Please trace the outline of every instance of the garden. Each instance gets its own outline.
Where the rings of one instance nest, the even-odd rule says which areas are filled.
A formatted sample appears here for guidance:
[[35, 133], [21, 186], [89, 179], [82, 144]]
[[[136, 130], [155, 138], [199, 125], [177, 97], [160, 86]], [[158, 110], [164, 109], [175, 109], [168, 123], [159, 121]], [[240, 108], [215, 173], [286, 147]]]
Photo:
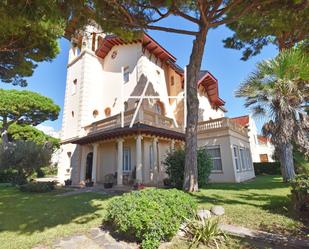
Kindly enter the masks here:
[[[147, 189], [120, 196], [103, 195], [99, 193], [85, 193], [67, 196], [60, 196], [66, 189], [56, 189], [47, 193], [37, 193], [21, 192], [15, 187], [2, 184], [0, 188], [0, 248], [31, 248], [36, 245], [52, 245], [55, 240], [78, 233], [87, 233], [91, 227], [99, 227], [103, 224], [110, 227], [111, 223], [114, 230], [125, 234], [130, 231], [128, 239], [133, 239], [142, 244], [144, 248], [154, 248], [163, 241], [174, 238], [170, 244], [162, 245], [166, 248], [186, 248], [191, 244], [185, 239], [180, 239], [174, 236], [183, 220], [182, 216], [193, 217], [192, 208], [209, 209], [214, 205], [220, 205], [224, 207], [226, 213], [218, 218], [220, 222], [288, 235], [304, 236], [307, 223], [299, 218], [293, 210], [290, 199], [291, 189], [290, 185], [282, 182], [281, 176], [258, 176], [254, 181], [240, 184], [210, 184], [199, 192], [190, 195], [174, 189], [164, 190]], [[222, 248], [238, 248], [245, 245], [254, 248], [252, 244], [247, 241], [230, 237], [227, 241], [222, 242]]]

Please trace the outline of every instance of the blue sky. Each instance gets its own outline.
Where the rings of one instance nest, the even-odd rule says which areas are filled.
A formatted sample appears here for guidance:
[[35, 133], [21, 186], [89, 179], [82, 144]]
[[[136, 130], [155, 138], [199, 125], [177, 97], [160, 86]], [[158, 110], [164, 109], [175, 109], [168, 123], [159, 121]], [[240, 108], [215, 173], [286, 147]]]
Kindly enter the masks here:
[[[241, 55], [240, 51], [224, 48], [221, 41], [233, 33], [227, 28], [223, 26], [210, 31], [208, 35], [205, 51], [203, 58], [202, 69], [207, 69], [219, 80], [219, 96], [227, 102], [225, 107], [228, 111], [226, 116], [231, 117], [243, 115], [250, 112], [243, 107], [243, 100], [234, 97], [234, 92], [242, 81], [247, 77], [249, 73], [253, 71], [257, 62], [265, 59], [269, 59], [273, 57], [277, 54], [277, 49], [273, 46], [268, 46], [264, 48], [261, 54], [245, 62], [240, 60]], [[32, 77], [28, 78], [28, 86], [26, 89], [38, 92], [43, 95], [50, 97], [63, 109], [64, 98], [66, 78], [66, 68], [68, 55], [69, 43], [66, 39], [60, 39], [61, 53], [51, 62], [44, 62], [39, 64]], [[177, 58], [177, 63], [182, 67], [188, 64], [193, 38], [189, 36], [156, 31], [150, 31], [149, 34], [158, 42]], [[169, 26], [187, 28], [190, 24], [183, 22], [175, 17], [160, 24], [168, 24]], [[49, 122], [45, 122], [44, 125], [50, 126], [57, 130], [61, 130], [62, 111], [57, 121]], [[15, 88], [20, 89], [20, 87], [14, 87], [0, 82], [0, 87], [5, 88]], [[262, 122], [257, 120], [259, 128]]]

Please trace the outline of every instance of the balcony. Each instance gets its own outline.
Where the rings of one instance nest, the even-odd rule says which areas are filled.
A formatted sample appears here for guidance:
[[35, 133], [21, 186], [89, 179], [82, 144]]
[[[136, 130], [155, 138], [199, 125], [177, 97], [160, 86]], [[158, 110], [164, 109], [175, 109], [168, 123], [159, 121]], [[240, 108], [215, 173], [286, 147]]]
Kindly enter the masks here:
[[[172, 119], [160, 114], [149, 108], [141, 106], [141, 107], [134, 120], [134, 124], [139, 123], [148, 125], [156, 127], [175, 131], [179, 132], [183, 132], [183, 127], [177, 127], [173, 119]], [[99, 131], [104, 131], [113, 129], [121, 127], [121, 114], [117, 114], [108, 118], [95, 122], [85, 127], [86, 133], [89, 134], [95, 133]], [[136, 109], [132, 109], [124, 112], [123, 123], [125, 128], [130, 125], [132, 121]]]
[[248, 136], [248, 132], [246, 128], [235, 122], [231, 121], [231, 119], [227, 118], [218, 118], [220, 119], [216, 119], [205, 121], [199, 122], [198, 125], [198, 133], [205, 133], [215, 131], [226, 130], [230, 130], [238, 133], [245, 136]]

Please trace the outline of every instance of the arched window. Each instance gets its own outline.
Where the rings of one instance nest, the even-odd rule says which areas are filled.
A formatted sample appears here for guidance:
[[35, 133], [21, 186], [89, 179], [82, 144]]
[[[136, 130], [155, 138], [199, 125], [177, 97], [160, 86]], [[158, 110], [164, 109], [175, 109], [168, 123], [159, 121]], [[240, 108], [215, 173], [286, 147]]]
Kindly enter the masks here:
[[105, 108], [104, 112], [106, 117], [110, 117], [111, 113], [111, 110], [108, 106], [107, 108]]
[[155, 103], [155, 111], [160, 114], [163, 115], [165, 114], [164, 104], [162, 102], [158, 101]]
[[72, 111], [71, 114], [74, 119], [74, 111]]
[[99, 114], [98, 110], [94, 110], [92, 114], [95, 119]]
[[127, 111], [128, 109], [128, 102], [124, 102], [124, 111]]

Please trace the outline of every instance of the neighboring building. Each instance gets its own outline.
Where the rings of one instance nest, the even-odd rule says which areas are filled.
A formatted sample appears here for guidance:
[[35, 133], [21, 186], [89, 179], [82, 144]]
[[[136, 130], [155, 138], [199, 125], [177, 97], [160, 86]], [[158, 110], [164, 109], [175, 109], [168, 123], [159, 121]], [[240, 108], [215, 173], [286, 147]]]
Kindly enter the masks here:
[[258, 133], [256, 125], [254, 120], [251, 115], [244, 115], [246, 116], [237, 117], [230, 119], [248, 129], [249, 138], [253, 162], [274, 162], [274, 158], [273, 160], [275, 149], [272, 143], [271, 145], [270, 139], [265, 137], [265, 136], [258, 135]]
[[[60, 133], [59, 131], [55, 131], [53, 127], [48, 126], [40, 124], [36, 128], [42, 131], [47, 135], [55, 138], [60, 139]], [[60, 149], [55, 150], [53, 154], [52, 155], [51, 160], [51, 164], [57, 167], [58, 164], [60, 160], [61, 151], [61, 147]]]
[[[127, 184], [134, 178], [139, 182], [150, 185], [156, 185], [161, 184], [166, 176], [163, 161], [168, 151], [184, 145], [184, 72], [176, 63], [176, 58], [167, 51], [147, 34], [133, 41], [127, 42], [113, 35], [98, 34], [91, 26], [86, 32], [92, 36], [82, 35], [72, 41], [67, 69], [67, 78], [61, 139], [63, 144], [58, 171], [59, 178], [62, 182], [70, 177], [75, 185], [82, 184], [87, 180], [91, 179], [97, 184], [104, 183], [107, 176], [114, 174], [118, 185]], [[249, 139], [246, 128], [231, 121], [225, 117], [224, 101], [218, 96], [218, 81], [209, 71], [201, 71], [198, 83], [199, 113], [198, 138], [198, 146], [207, 149], [213, 159], [213, 170], [210, 177], [211, 181], [224, 182], [240, 182], [255, 177], [250, 152]]]

